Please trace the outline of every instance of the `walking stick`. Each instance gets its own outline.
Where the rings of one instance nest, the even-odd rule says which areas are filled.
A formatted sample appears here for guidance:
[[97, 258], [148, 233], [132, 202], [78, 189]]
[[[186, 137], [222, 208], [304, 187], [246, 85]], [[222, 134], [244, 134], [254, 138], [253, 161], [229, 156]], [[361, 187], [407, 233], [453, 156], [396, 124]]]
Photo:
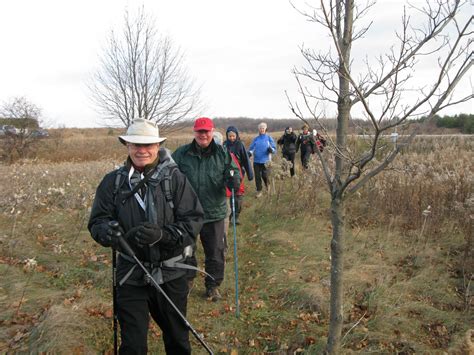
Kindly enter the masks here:
[[[235, 193], [234, 188], [231, 189], [232, 195], [232, 214], [233, 225], [234, 247], [234, 261], [235, 283], [235, 292], [236, 312], [236, 316], [238, 319], [240, 314], [239, 307], [239, 302], [238, 279], [238, 261], [237, 248], [236, 229], [236, 225], [235, 202]], [[234, 172], [232, 169], [230, 173], [232, 177]]]
[[113, 338], [114, 355], [117, 355], [118, 351], [118, 347], [117, 326], [118, 321], [117, 310], [117, 300], [116, 279], [116, 273], [117, 269], [116, 264], [116, 250], [112, 248], [112, 267], [113, 273], [112, 277], [113, 285], [113, 334], [114, 340]]
[[194, 336], [207, 351], [211, 355], [214, 353], [197, 332], [191, 325], [185, 317], [160, 286], [142, 263], [137, 257], [127, 242], [123, 237], [120, 231], [117, 230], [119, 226], [118, 222], [114, 221], [109, 222], [109, 226], [115, 229], [117, 233], [116, 234], [120, 246], [124, 252], [134, 259], [135, 263], [141, 268], [147, 277], [153, 285], [164, 297], [167, 301], [177, 313], [184, 322], [187, 328], [191, 331]]

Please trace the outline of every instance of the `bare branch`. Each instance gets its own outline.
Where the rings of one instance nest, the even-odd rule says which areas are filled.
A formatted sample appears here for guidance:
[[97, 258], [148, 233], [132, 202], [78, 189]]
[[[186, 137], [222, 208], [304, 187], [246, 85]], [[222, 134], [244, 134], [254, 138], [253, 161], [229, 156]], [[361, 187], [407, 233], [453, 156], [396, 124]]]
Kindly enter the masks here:
[[107, 44], [100, 59], [100, 68], [95, 72], [89, 85], [93, 101], [106, 120], [112, 123], [120, 122], [127, 127], [137, 116], [157, 122], [163, 130], [172, 128], [179, 122], [188, 118], [193, 118], [194, 114], [199, 108], [199, 91], [184, 69], [183, 56], [179, 49], [175, 49], [170, 39], [160, 36], [154, 24], [154, 20], [146, 15], [143, 7], [134, 19], [128, 12], [125, 12], [123, 29], [119, 35], [112, 30]]

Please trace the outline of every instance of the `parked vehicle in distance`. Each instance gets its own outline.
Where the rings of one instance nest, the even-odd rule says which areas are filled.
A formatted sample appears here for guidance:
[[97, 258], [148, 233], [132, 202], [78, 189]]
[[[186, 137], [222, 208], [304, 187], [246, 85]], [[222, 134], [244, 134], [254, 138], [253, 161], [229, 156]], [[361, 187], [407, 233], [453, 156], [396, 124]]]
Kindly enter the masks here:
[[15, 135], [17, 134], [17, 130], [14, 126], [10, 125], [4, 125], [0, 126], [0, 134], [1, 136], [8, 135]]
[[23, 135], [26, 137], [37, 138], [42, 138], [49, 137], [49, 133], [47, 130], [40, 128], [35, 129], [31, 131], [28, 129], [21, 130], [21, 131], [17, 128], [11, 125], [0, 125], [0, 137], [4, 137], [10, 135], [10, 136]]
[[33, 131], [32, 130], [31, 137], [40, 138], [49, 137], [49, 134], [47, 130], [43, 129], [37, 129]]

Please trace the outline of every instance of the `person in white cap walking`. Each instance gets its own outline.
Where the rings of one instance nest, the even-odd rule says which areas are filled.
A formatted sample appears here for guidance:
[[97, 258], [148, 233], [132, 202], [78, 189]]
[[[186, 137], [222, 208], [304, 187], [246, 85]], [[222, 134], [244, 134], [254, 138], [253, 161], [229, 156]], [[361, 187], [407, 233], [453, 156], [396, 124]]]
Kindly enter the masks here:
[[188, 287], [185, 268], [180, 268], [179, 264], [185, 263], [188, 250], [193, 248], [197, 236], [202, 226], [204, 213], [197, 196], [185, 175], [181, 173], [165, 148], [160, 148], [160, 144], [167, 138], [160, 137], [158, 126], [151, 121], [139, 118], [134, 120], [125, 134], [119, 137], [120, 142], [127, 147], [128, 156], [124, 166], [106, 175], [98, 186], [89, 221], [88, 228], [93, 238], [104, 247], [110, 247], [119, 251], [117, 271], [117, 312], [121, 333], [120, 354], [146, 354], [148, 325], [150, 314], [162, 330], [166, 354], [191, 354], [188, 327], [165, 299], [163, 295], [154, 288], [145, 274], [130, 256], [120, 250], [118, 239], [117, 230], [123, 235], [137, 257], [147, 269], [182, 314], [186, 314]]

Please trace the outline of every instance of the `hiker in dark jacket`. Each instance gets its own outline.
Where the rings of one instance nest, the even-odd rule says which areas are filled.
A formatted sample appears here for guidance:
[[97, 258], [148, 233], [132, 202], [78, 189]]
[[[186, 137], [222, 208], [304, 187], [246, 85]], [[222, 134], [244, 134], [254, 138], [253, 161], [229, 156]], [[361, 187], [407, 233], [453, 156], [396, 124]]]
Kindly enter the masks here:
[[185, 249], [191, 249], [203, 222], [203, 209], [186, 176], [180, 172], [176, 165], [170, 158], [169, 152], [159, 146], [166, 138], [160, 137], [157, 125], [145, 119], [136, 119], [129, 127], [126, 134], [119, 137], [120, 142], [127, 146], [129, 156], [124, 166], [106, 175], [98, 186], [91, 212], [88, 228], [93, 238], [104, 247], [111, 247], [119, 251], [117, 271], [117, 311], [121, 334], [120, 354], [147, 354], [147, 335], [150, 315], [161, 328], [166, 354], [191, 354], [191, 349], [187, 326], [161, 294], [145, 277], [143, 270], [135, 264], [134, 259], [120, 250], [115, 229], [110, 227], [109, 222], [115, 221], [119, 222], [121, 232], [139, 259], [145, 265], [167, 295], [185, 316], [187, 307], [188, 285], [186, 275], [187, 270], [175, 265], [174, 262], [185, 262]]
[[[221, 145], [216, 144], [213, 138], [214, 124], [210, 118], [203, 117], [196, 119], [194, 125], [194, 140], [189, 144], [180, 147], [171, 155], [179, 167], [187, 177], [199, 197], [204, 210], [204, 224], [200, 232], [200, 237], [205, 255], [205, 271], [213, 277], [205, 277], [206, 297], [215, 302], [222, 298], [218, 289], [224, 278], [225, 256], [225, 219], [227, 211], [226, 186], [238, 190], [240, 183], [240, 177], [239, 170], [233, 161], [228, 151]], [[196, 272], [190, 272], [189, 277], [194, 279]], [[196, 258], [191, 263], [197, 265]]]
[[311, 155], [315, 153], [316, 145], [313, 135], [309, 131], [309, 126], [305, 124], [302, 128], [303, 132], [298, 136], [296, 143], [296, 152], [301, 149], [301, 162], [304, 169], [308, 169], [308, 166]]
[[293, 131], [292, 127], [287, 127], [283, 135], [278, 139], [277, 144], [282, 146], [282, 154], [285, 159], [291, 163], [290, 171], [290, 175], [293, 176], [295, 175], [294, 163], [296, 151], [296, 146], [297, 136]]
[[[235, 220], [236, 224], [240, 224], [239, 221], [239, 216], [242, 210], [243, 198], [245, 192], [243, 180], [246, 173], [249, 182], [253, 180], [253, 170], [251, 164], [251, 162], [246, 149], [243, 143], [240, 139], [238, 129], [233, 126], [229, 126], [226, 131], [226, 140], [224, 144], [228, 151], [232, 153], [236, 158], [239, 166], [241, 170], [242, 176], [241, 184], [239, 189], [235, 191]], [[231, 222], [234, 217], [231, 213], [230, 218]]]

